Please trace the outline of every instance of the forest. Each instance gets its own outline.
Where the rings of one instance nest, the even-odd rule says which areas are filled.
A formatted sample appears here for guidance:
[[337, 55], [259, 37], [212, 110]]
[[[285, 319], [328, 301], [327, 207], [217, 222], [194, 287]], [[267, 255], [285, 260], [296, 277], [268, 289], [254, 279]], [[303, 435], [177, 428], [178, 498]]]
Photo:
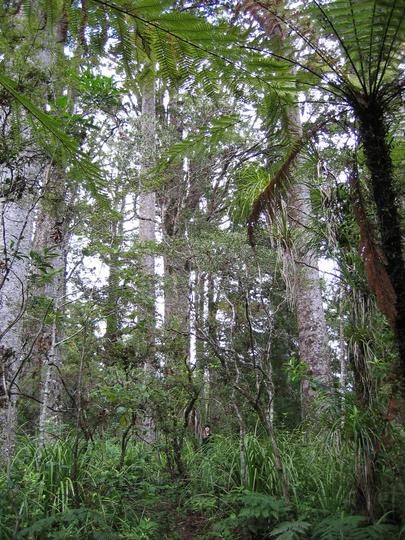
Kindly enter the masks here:
[[306, 540], [391, 540], [405, 538], [405, 203], [405, 112], [404, 101], [405, 4], [396, 0], [2, 0], [0, 10], [0, 540]]

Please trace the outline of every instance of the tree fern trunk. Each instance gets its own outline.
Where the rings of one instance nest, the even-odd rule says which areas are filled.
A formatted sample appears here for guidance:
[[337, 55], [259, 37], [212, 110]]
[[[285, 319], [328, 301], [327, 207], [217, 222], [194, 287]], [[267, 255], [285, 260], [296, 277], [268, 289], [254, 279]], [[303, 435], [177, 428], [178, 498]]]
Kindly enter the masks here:
[[386, 269], [396, 295], [396, 313], [394, 328], [399, 355], [401, 370], [401, 392], [405, 399], [405, 269], [402, 244], [401, 222], [398, 199], [395, 188], [393, 167], [388, 140], [388, 133], [383, 114], [383, 107], [376, 101], [363, 107], [355, 106], [356, 114], [359, 120], [360, 136], [364, 151], [368, 168], [370, 172], [372, 189], [378, 220], [381, 245], [386, 261]]

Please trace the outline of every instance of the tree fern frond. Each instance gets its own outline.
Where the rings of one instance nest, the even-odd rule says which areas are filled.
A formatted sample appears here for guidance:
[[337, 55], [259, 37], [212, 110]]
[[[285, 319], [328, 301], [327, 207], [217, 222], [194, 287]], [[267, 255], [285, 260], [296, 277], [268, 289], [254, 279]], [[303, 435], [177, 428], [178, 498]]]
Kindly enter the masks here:
[[[150, 20], [143, 14], [138, 13], [132, 8], [123, 7], [116, 2], [104, 0], [91, 0], [93, 3], [105, 6], [115, 12], [130, 16], [135, 20], [140, 22], [158, 31], [162, 32], [178, 41], [187, 44], [194, 52], [192, 53], [201, 59], [201, 53], [205, 54], [205, 58], [213, 59], [222, 63], [222, 66], [231, 65], [238, 75], [242, 73], [246, 75], [252, 80], [251, 72], [237, 59], [237, 55], [228, 48], [219, 51], [207, 48], [205, 42], [203, 46], [198, 43], [198, 38], [195, 39], [195, 33], [192, 41], [189, 37], [185, 37], [181, 34], [187, 35], [187, 30], [183, 27], [176, 27], [174, 31], [164, 26], [160, 19], [154, 20]], [[271, 81], [256, 75], [256, 79], [261, 81], [266, 86], [271, 86]], [[214, 36], [216, 40], [219, 35], [214, 26], [211, 41]]]
[[54, 137], [68, 153], [76, 164], [82, 169], [84, 173], [93, 179], [100, 179], [101, 177], [97, 166], [91, 162], [89, 156], [79, 149], [76, 141], [68, 136], [60, 129], [58, 121], [54, 118], [42, 111], [25, 96], [18, 91], [14, 82], [3, 74], [0, 74], [0, 83], [8, 93], [12, 95], [20, 105], [50, 133], [54, 136]]
[[192, 159], [204, 153], [210, 152], [220, 141], [225, 142], [230, 135], [229, 134], [234, 132], [234, 128], [240, 121], [240, 116], [237, 114], [230, 114], [228, 115], [223, 115], [212, 120], [209, 125], [204, 126], [196, 133], [191, 134], [185, 139], [171, 146], [167, 152], [162, 157], [157, 167], [158, 172], [160, 172], [173, 163], [180, 161], [186, 157]]
[[[405, 9], [398, 10], [398, 4], [397, 0], [394, 0], [391, 5], [391, 11], [386, 19], [385, 26], [384, 37], [380, 46], [379, 45], [380, 52], [377, 65], [375, 71], [377, 75], [375, 79], [373, 90], [376, 91], [381, 83], [382, 83], [388, 66], [394, 67], [392, 60], [395, 55], [397, 47], [395, 45], [403, 43], [403, 40], [405, 32]], [[395, 63], [398, 64], [403, 60], [403, 53], [398, 55]]]
[[351, 56], [351, 52], [347, 46], [342, 34], [337, 26], [337, 18], [329, 15], [330, 10], [333, 9], [333, 4], [329, 4], [325, 7], [316, 0], [313, 0], [319, 11], [322, 14], [323, 20], [330, 29], [341, 47], [347, 59], [351, 65], [354, 72], [364, 92], [366, 92], [366, 88], [363, 81], [361, 76], [357, 68], [356, 63]]
[[279, 205], [282, 198], [286, 193], [291, 181], [290, 172], [296, 161], [303, 147], [302, 141], [298, 141], [294, 146], [284, 161], [280, 164], [275, 165], [270, 176], [271, 180], [262, 192], [258, 196], [254, 202], [248, 218], [248, 236], [253, 244], [253, 230], [263, 212], [266, 211], [270, 217], [274, 217], [276, 209]]
[[152, 46], [156, 60], [159, 64], [159, 70], [162, 76], [165, 80], [178, 82], [184, 75], [184, 70], [181, 69], [181, 62], [182, 58], [179, 54], [179, 50], [174, 39], [170, 36], [168, 36], [163, 32], [159, 30], [155, 30], [153, 33], [153, 37]]
[[[314, 0], [316, 7], [312, 12], [322, 24], [325, 30], [332, 33], [331, 38], [336, 40], [350, 65], [352, 73], [356, 78], [365, 96], [375, 94], [383, 82], [388, 65], [393, 69], [398, 69], [399, 65], [403, 59], [403, 51], [401, 47], [405, 31], [405, 11], [397, 0], [390, 1], [382, 0], [337, 0], [324, 4]], [[343, 80], [348, 76], [343, 73]]]
[[112, 20], [114, 24], [114, 28], [118, 39], [120, 44], [120, 51], [124, 68], [127, 76], [130, 81], [132, 78], [132, 71], [131, 64], [134, 58], [134, 54], [135, 44], [129, 28], [126, 22], [126, 16], [118, 12], [114, 12], [112, 16]]

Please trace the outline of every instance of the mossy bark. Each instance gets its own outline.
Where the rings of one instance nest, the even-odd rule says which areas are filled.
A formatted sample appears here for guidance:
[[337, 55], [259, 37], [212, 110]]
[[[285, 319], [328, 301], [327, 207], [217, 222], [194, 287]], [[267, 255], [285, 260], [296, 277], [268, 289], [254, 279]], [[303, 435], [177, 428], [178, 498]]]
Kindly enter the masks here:
[[382, 250], [385, 257], [386, 270], [396, 294], [394, 330], [398, 348], [401, 371], [401, 380], [400, 385], [403, 398], [405, 397], [405, 269], [402, 246], [401, 223], [398, 198], [395, 187], [394, 171], [388, 139], [388, 129], [384, 117], [384, 108], [378, 101], [372, 101], [363, 106], [356, 105], [355, 110], [359, 123], [360, 140], [362, 141], [367, 166], [370, 172], [371, 187], [377, 215]]

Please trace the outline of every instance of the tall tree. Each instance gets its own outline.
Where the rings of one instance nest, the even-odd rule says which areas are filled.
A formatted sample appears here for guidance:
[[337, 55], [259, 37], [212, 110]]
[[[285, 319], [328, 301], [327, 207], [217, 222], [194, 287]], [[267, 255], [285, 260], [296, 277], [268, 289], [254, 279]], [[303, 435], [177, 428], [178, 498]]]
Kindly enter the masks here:
[[[143, 243], [145, 251], [142, 261], [142, 268], [146, 282], [146, 301], [143, 307], [142, 318], [145, 324], [146, 354], [144, 361], [145, 370], [151, 374], [155, 373], [155, 335], [156, 313], [155, 270], [154, 244], [156, 240], [155, 226], [156, 222], [156, 195], [150, 185], [151, 180], [150, 173], [156, 161], [156, 83], [154, 69], [150, 62], [147, 68], [145, 79], [141, 87], [141, 136], [142, 140], [140, 149], [141, 163], [140, 163], [142, 182], [138, 199], [139, 233], [139, 241]], [[150, 443], [155, 438], [153, 421], [151, 411], [147, 411], [144, 421], [145, 437]]]
[[[5, 157], [2, 168], [4, 193], [1, 225], [4, 257], [2, 286], [2, 304], [4, 326], [2, 330], [3, 382], [3, 392], [6, 407], [2, 409], [1, 438], [4, 443], [2, 450], [8, 457], [12, 453], [16, 429], [16, 405], [18, 381], [29, 346], [24, 352], [23, 318], [27, 303], [28, 264], [31, 241], [33, 217], [33, 210], [39, 198], [39, 189], [46, 166], [46, 155], [41, 148], [25, 113], [20, 124], [15, 124], [10, 106], [12, 102], [7, 102], [2, 112], [4, 132], [9, 134], [10, 141], [19, 142], [17, 148], [5, 148]], [[34, 2], [32, 12], [26, 13], [21, 5], [5, 8], [5, 22], [8, 22], [6, 38], [2, 46], [9, 46], [16, 38], [20, 41], [20, 45], [15, 52], [14, 65], [21, 70], [21, 77], [28, 89], [33, 79], [45, 93], [45, 102], [50, 92], [50, 85], [47, 75], [52, 62], [52, 55], [50, 47], [51, 35], [48, 26], [43, 25], [44, 15], [39, 4]], [[21, 61], [25, 55], [29, 60], [28, 67], [23, 67]], [[36, 68], [31, 68], [30, 64], [35, 64]]]
[[[327, 389], [331, 384], [331, 368], [327, 350], [327, 333], [320, 286], [320, 279], [316, 254], [312, 249], [308, 248], [309, 244], [305, 239], [310, 221], [311, 212], [310, 191], [307, 181], [296, 177], [293, 187], [289, 190], [288, 203], [288, 213], [290, 221], [290, 226], [296, 237], [300, 237], [295, 248], [298, 260], [294, 263], [294, 297], [298, 326], [299, 352], [301, 361], [306, 365], [307, 369], [302, 381], [301, 392], [303, 418], [308, 418], [314, 413], [313, 402], [315, 398], [320, 387]], [[272, 51], [281, 56], [288, 46], [286, 29], [277, 18], [266, 10], [266, 3], [258, 2], [246, 2], [244, 8], [254, 19], [259, 25], [262, 31], [273, 42]], [[284, 120], [286, 129], [293, 146], [297, 145], [303, 136], [300, 113], [298, 105], [287, 105]]]

